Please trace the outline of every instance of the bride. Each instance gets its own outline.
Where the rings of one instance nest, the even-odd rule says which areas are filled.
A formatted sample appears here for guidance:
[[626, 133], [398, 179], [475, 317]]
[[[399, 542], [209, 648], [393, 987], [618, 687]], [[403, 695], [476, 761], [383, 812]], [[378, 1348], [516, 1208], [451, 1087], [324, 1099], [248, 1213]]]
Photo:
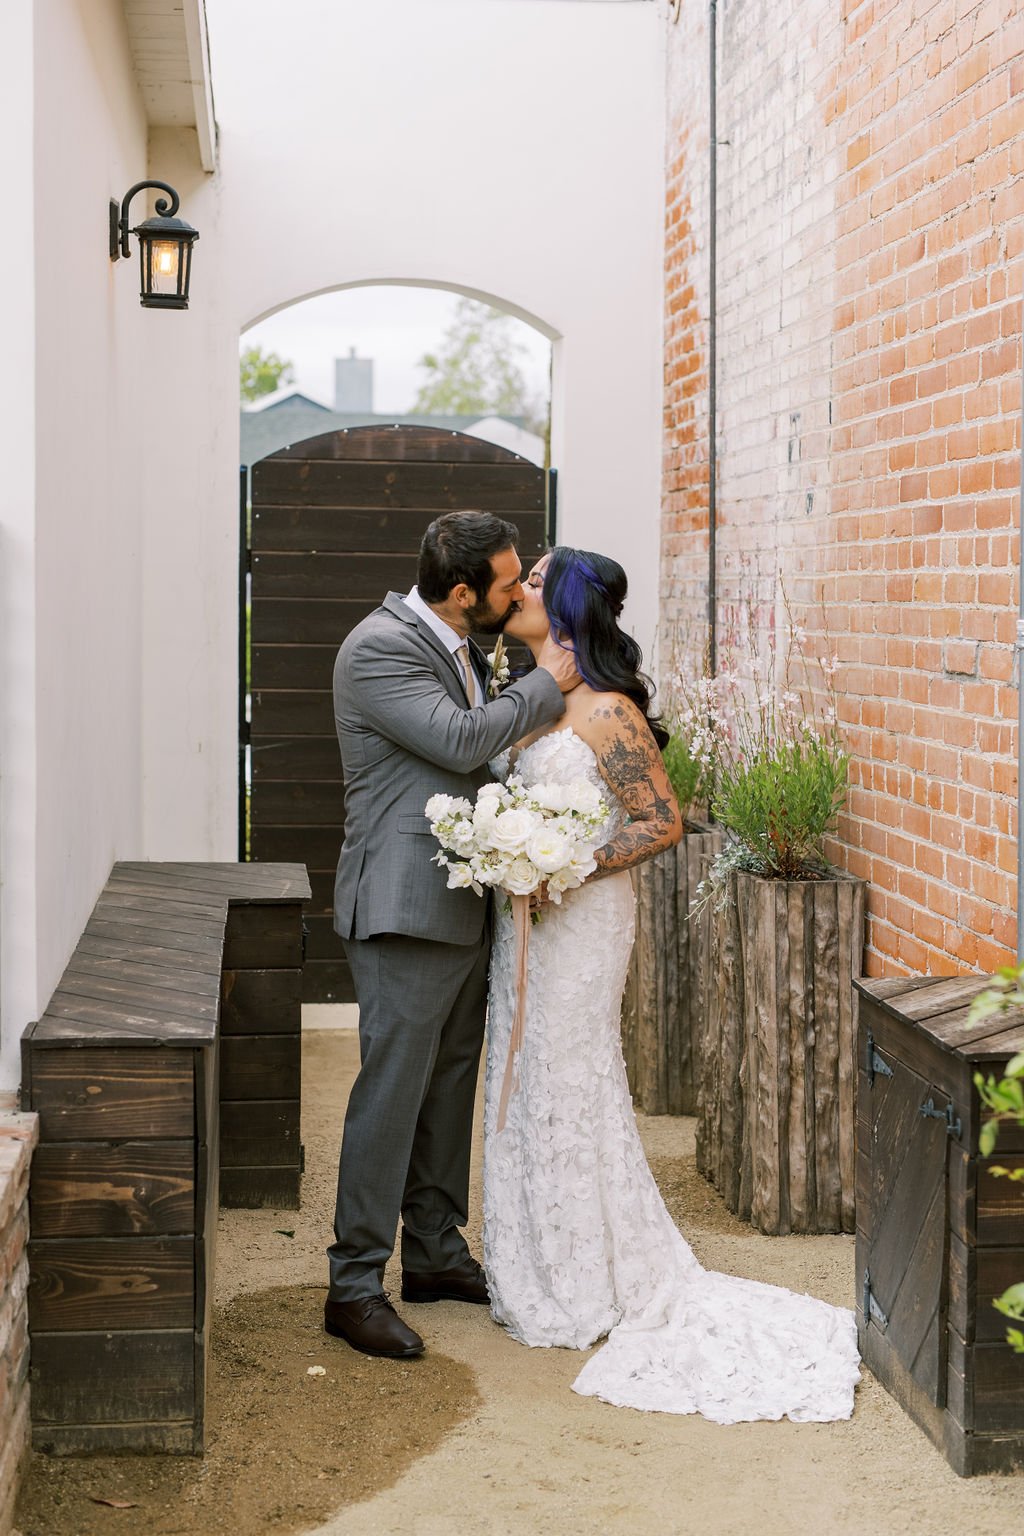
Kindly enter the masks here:
[[853, 1314], [808, 1296], [703, 1269], [668, 1215], [645, 1159], [631, 1104], [620, 1044], [620, 1003], [633, 941], [634, 901], [629, 868], [679, 841], [683, 823], [658, 750], [666, 735], [650, 714], [650, 693], [636, 642], [617, 626], [627, 588], [621, 566], [597, 554], [557, 546], [530, 571], [521, 610], [508, 621], [506, 631], [538, 653], [550, 631], [573, 650], [583, 682], [568, 696], [566, 713], [555, 725], [524, 740], [494, 768], [501, 776], [511, 767], [528, 784], [586, 778], [599, 787], [610, 811], [595, 875], [556, 905], [542, 901], [542, 920], [530, 929], [525, 1028], [516, 1087], [501, 1131], [498, 1110], [514, 1012], [515, 946], [512, 917], [498, 913], [491, 967], [485, 1112], [484, 1255], [494, 1318], [524, 1345], [584, 1349], [606, 1339], [575, 1380], [574, 1391], [626, 1407], [701, 1415], [720, 1423], [781, 1418], [822, 1421], [850, 1417], [859, 1370]]

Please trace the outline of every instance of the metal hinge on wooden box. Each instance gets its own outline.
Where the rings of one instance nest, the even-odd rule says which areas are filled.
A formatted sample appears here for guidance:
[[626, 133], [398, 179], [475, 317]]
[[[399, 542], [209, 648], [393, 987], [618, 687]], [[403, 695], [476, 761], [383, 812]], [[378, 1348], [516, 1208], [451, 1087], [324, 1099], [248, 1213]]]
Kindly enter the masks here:
[[[1002, 1015], [977, 1028], [967, 1024], [970, 1004], [989, 979], [978, 977], [890, 979], [854, 982], [860, 996], [857, 1144], [857, 1217], [858, 1329], [863, 1360], [963, 1475], [1024, 1469], [1024, 1360], [1005, 1343], [1005, 1320], [991, 1303], [1012, 1282], [1024, 1279], [1024, 1197], [1018, 1185], [993, 1178], [978, 1150], [981, 1109], [973, 1081], [975, 1071], [999, 1073], [1002, 1064], [1024, 1046], [1024, 1012]], [[1003, 1128], [995, 1161], [1009, 1167], [1024, 1167], [1024, 1130]]]

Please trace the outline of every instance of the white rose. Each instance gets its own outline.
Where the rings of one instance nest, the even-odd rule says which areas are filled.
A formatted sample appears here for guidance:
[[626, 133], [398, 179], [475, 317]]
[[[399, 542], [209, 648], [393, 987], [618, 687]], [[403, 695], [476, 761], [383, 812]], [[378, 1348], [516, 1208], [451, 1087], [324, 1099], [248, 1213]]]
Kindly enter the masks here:
[[573, 844], [565, 837], [548, 826], [540, 829], [529, 838], [526, 845], [526, 852], [531, 861], [544, 873], [550, 875], [568, 863], [573, 851]]
[[504, 792], [504, 786], [497, 782], [487, 782], [477, 791], [477, 808], [479, 808], [482, 802], [496, 797], [500, 797]]
[[577, 779], [567, 786], [567, 804], [569, 808], [581, 814], [592, 814], [604, 809], [604, 803], [599, 789], [587, 780]]
[[527, 840], [536, 827], [536, 818], [529, 811], [522, 809], [512, 809], [501, 812], [497, 815], [489, 833], [489, 840], [495, 848], [515, 854], [523, 853]]
[[542, 874], [529, 858], [524, 855], [520, 855], [512, 860], [504, 874], [502, 885], [512, 895], [528, 895], [542, 883]]
[[570, 807], [570, 786], [562, 783], [551, 783], [543, 782], [533, 786], [530, 792], [530, 798], [544, 808], [558, 814], [566, 812]]

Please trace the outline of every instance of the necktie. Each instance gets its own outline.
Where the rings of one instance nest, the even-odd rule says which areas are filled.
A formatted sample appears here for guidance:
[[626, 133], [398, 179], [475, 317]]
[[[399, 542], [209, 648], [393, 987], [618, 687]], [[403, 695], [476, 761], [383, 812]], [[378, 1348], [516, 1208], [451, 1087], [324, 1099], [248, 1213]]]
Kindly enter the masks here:
[[475, 707], [477, 703], [477, 692], [476, 681], [471, 664], [467, 644], [463, 643], [457, 650], [455, 654], [459, 657], [464, 675], [467, 697], [470, 707]]

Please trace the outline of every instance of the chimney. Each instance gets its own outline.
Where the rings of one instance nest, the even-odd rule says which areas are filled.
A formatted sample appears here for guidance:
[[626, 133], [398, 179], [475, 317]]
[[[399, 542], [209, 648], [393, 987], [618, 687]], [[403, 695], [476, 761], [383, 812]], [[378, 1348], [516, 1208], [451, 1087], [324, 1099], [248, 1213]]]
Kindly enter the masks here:
[[351, 346], [348, 358], [335, 358], [335, 395], [334, 408], [336, 412], [348, 414], [373, 414], [373, 360], [357, 358], [356, 348]]

